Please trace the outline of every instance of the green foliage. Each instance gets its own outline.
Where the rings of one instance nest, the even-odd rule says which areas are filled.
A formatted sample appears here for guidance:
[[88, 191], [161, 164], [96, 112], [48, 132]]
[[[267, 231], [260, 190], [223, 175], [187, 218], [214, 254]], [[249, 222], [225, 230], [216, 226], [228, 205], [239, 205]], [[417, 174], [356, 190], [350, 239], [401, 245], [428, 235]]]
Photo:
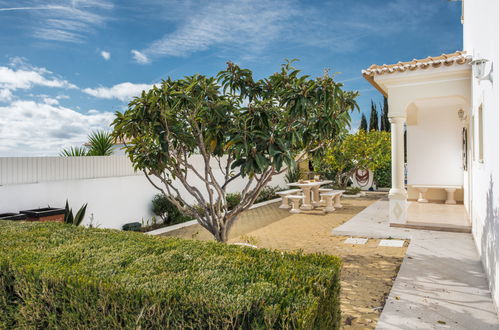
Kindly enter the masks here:
[[178, 207], [162, 194], [158, 194], [153, 197], [152, 203], [152, 209], [154, 214], [158, 216], [162, 219], [164, 224], [175, 224], [187, 221], [191, 219], [185, 216], [179, 211]]
[[[344, 131], [350, 124], [350, 111], [357, 108], [356, 100], [358, 92], [343, 90], [343, 85], [327, 75], [312, 79], [293, 67], [293, 60], [282, 65], [280, 72], [256, 81], [251, 71], [231, 63], [215, 77], [195, 75], [176, 80], [168, 78], [134, 99], [124, 113], [117, 112], [113, 125], [113, 138], [131, 142], [124, 148], [135, 169], [156, 177], [162, 182], [162, 186], [156, 188], [165, 190], [171, 201], [182, 198], [172, 181], [178, 180], [199, 207], [184, 202], [181, 211], [195, 218], [219, 240], [225, 241], [231, 225], [239, 213], [250, 207], [264, 186], [278, 173], [286, 167], [295, 167], [295, 156], [320, 148], [325, 141]], [[229, 211], [226, 202], [227, 185], [240, 175], [254, 181], [251, 189], [244, 190], [241, 205]], [[204, 184], [208, 198], [188, 183], [185, 172], [196, 172], [189, 159], [194, 154], [199, 154], [205, 163], [204, 170], [195, 174]], [[219, 180], [214, 178], [210, 161], [221, 161], [229, 163], [223, 166], [224, 178]]]
[[68, 200], [66, 200], [64, 218], [64, 223], [69, 224], [76, 226], [78, 226], [82, 223], [84, 219], [87, 206], [87, 204], [85, 204], [80, 208], [76, 214], [77, 215], [73, 215], [73, 210], [69, 207]]
[[379, 130], [378, 117], [378, 113], [377, 108], [373, 101], [371, 99], [371, 108], [369, 126], [369, 131], [377, 131]]
[[356, 195], [361, 192], [361, 188], [357, 187], [348, 187], [347, 189], [346, 187], [344, 194], [349, 195]]
[[286, 173], [285, 178], [285, 179], [287, 183], [291, 183], [299, 181], [301, 178], [301, 171], [298, 165], [293, 168], [289, 168]]
[[340, 258], [318, 254], [308, 255], [242, 247], [217, 243], [149, 236], [138, 233], [77, 227], [51, 223], [15, 223], [0, 220], [0, 328], [13, 329], [158, 329], [162, 328], [181, 329], [338, 329], [340, 324]]
[[66, 148], [61, 150], [59, 154], [60, 157], [74, 157], [87, 156], [88, 154], [88, 152], [86, 148], [84, 147], [76, 147], [70, 146], [72, 147]]
[[386, 97], [384, 97], [382, 110], [381, 117], [380, 126], [380, 130], [383, 131], [390, 132], [391, 130], [391, 125], [389, 121], [388, 110], [388, 101]]
[[277, 185], [276, 187], [267, 186], [262, 189], [255, 202], [255, 203], [259, 203], [265, 201], [266, 201], [280, 197], [276, 194], [280, 189]]
[[88, 136], [88, 148], [83, 146], [79, 147], [71, 147], [61, 150], [58, 156], [64, 157], [87, 156], [110, 156], [113, 152], [114, 140], [110, 133], [106, 131], [100, 130], [102, 131], [92, 131]]
[[386, 165], [379, 168], [374, 172], [374, 181], [379, 189], [381, 187], [388, 188], [386, 187], [391, 187], [391, 165], [389, 161]]
[[390, 163], [391, 159], [391, 153], [390, 136], [389, 132], [371, 131], [368, 132], [361, 130], [356, 133], [347, 135], [340, 140], [330, 142], [325, 152], [323, 157], [314, 159], [314, 166], [318, 167], [320, 171], [332, 173], [336, 174], [335, 184], [342, 187], [346, 187], [353, 173], [358, 169], [369, 169], [375, 172], [379, 168], [383, 167]]
[[114, 143], [113, 142], [114, 140], [109, 132], [100, 130], [102, 131], [94, 131], [89, 134], [88, 138], [88, 142], [90, 146], [88, 153], [89, 156], [108, 156], [112, 155], [112, 151]]
[[230, 210], [234, 209], [241, 201], [241, 194], [239, 193], [228, 193], [226, 196], [226, 198], [229, 211]]
[[359, 129], [360, 130], [368, 131], [368, 125], [366, 117], [364, 113], [362, 113], [361, 120], [360, 124]]

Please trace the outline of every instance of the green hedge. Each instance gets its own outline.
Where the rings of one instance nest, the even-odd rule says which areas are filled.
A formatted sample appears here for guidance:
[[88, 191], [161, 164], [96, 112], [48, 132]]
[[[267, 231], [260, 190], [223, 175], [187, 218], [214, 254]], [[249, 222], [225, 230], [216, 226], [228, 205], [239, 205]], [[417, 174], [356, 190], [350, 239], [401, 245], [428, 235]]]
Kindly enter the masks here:
[[304, 255], [235, 246], [212, 242], [203, 242], [161, 237], [153, 237], [138, 233], [98, 229], [91, 229], [52, 223], [0, 222], [0, 328], [96, 329], [205, 328], [227, 329], [242, 328], [317, 328], [338, 329], [340, 321], [339, 290], [340, 259], [325, 255]]

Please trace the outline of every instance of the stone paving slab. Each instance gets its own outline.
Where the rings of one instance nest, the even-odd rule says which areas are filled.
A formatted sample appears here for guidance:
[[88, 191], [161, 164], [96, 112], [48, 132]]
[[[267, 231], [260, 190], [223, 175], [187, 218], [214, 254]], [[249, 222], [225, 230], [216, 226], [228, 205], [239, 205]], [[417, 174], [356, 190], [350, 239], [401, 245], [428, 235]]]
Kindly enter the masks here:
[[499, 318], [493, 303], [481, 262], [478, 255], [471, 234], [441, 232], [388, 227], [388, 200], [380, 200], [365, 209], [347, 222], [333, 230], [333, 235], [407, 239], [411, 240], [405, 257], [377, 325], [378, 329], [499, 329]]
[[367, 243], [368, 239], [364, 238], [348, 238], [343, 242], [346, 244], [354, 244], [363, 245]]
[[378, 246], [383, 247], [394, 247], [399, 248], [404, 246], [405, 241], [403, 240], [381, 240]]

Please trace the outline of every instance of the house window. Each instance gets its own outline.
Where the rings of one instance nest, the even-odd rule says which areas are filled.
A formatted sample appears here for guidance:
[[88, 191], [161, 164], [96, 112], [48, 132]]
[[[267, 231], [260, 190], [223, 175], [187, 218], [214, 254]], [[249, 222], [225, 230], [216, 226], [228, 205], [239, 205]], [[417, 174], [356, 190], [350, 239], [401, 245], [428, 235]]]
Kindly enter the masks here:
[[478, 161], [483, 163], [484, 159], [484, 151], [483, 130], [483, 105], [480, 105], [479, 109], [478, 110]]

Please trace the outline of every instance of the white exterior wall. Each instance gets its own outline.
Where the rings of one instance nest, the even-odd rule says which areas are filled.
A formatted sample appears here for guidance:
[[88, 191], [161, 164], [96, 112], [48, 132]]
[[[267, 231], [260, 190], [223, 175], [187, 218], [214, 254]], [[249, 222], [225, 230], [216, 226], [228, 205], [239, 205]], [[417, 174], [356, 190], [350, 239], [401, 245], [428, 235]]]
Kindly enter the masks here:
[[[112, 156], [108, 157], [86, 157], [64, 158], [56, 157], [38, 158], [0, 158], [0, 213], [11, 212], [48, 206], [64, 208], [65, 200], [69, 200], [70, 207], [77, 210], [81, 205], [88, 203], [84, 224], [88, 225], [92, 214], [94, 222], [102, 228], [110, 228], [121, 229], [123, 224], [142, 220], [147, 221], [153, 216], [151, 209], [151, 201], [154, 195], [160, 193], [150, 183], [144, 175], [134, 172], [128, 159], [123, 156]], [[230, 184], [228, 192], [240, 192], [246, 183], [246, 179], [238, 178]], [[269, 185], [285, 187], [284, 174], [273, 177]], [[205, 192], [204, 184], [191, 173], [189, 182], [198, 187], [201, 192]], [[191, 163], [196, 169], [204, 166], [200, 156], [193, 156]], [[177, 185], [183, 195], [189, 202], [195, 202], [180, 185]], [[215, 177], [222, 179], [222, 172], [215, 170]]]
[[[473, 235], [486, 272], [488, 276], [493, 298], [497, 306], [499, 306], [499, 125], [499, 75], [495, 74], [495, 82], [472, 80], [472, 114], [474, 118], [474, 128], [470, 130], [471, 141], [474, 145], [475, 156], [472, 160], [471, 177], [471, 214]], [[499, 1], [491, 0], [464, 0], [464, 49], [468, 54], [472, 54], [474, 59], [483, 58], [490, 60], [486, 66], [486, 74], [490, 71], [492, 62], [496, 73], [499, 68], [499, 41], [498, 37], [499, 25]], [[483, 118], [484, 156], [484, 163], [478, 162], [478, 107], [483, 103]]]
[[420, 107], [417, 111], [417, 125], [407, 125], [407, 174], [408, 184], [455, 185], [463, 185], [463, 174], [461, 144], [461, 125], [455, 105], [450, 107]]

